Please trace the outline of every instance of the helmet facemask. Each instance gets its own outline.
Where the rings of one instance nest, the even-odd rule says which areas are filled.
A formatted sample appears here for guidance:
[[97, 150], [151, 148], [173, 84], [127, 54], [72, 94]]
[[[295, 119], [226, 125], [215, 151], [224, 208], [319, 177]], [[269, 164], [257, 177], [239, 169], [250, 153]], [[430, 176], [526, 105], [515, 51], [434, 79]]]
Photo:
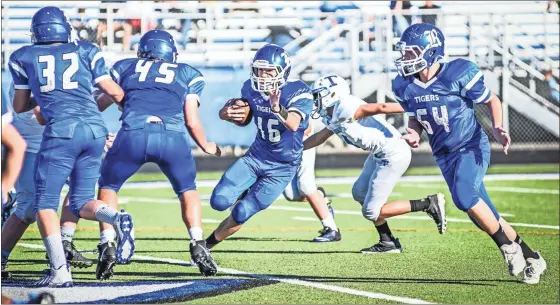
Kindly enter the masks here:
[[251, 83], [254, 90], [260, 92], [266, 93], [268, 92], [275, 91], [281, 88], [286, 84], [286, 80], [284, 76], [286, 71], [282, 69], [282, 67], [278, 65], [270, 64], [266, 61], [262, 60], [257, 60], [252, 64], [251, 75]]
[[335, 104], [338, 100], [335, 92], [331, 92], [327, 87], [320, 87], [312, 91], [313, 98], [315, 109], [311, 116], [314, 118], [318, 118], [317, 113], [321, 117], [326, 117], [328, 114], [327, 110]]

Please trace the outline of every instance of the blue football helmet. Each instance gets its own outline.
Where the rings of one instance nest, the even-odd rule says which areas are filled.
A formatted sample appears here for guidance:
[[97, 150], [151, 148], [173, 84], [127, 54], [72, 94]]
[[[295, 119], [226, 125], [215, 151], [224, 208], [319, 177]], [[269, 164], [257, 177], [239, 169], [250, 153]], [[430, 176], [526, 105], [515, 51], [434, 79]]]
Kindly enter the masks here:
[[162, 60], [162, 61], [175, 63], [177, 59], [178, 53], [173, 36], [167, 32], [163, 30], [152, 30], [145, 33], [140, 40], [138, 48], [137, 55], [140, 58], [152, 58]]
[[67, 18], [62, 10], [57, 7], [52, 6], [48, 6], [42, 8], [36, 12], [32, 18], [31, 31], [32, 36], [31, 39], [34, 44], [50, 42], [62, 42], [67, 43], [71, 41], [72, 28]]
[[[262, 92], [270, 92], [281, 88], [286, 84], [291, 68], [289, 55], [287, 53], [282, 47], [272, 44], [267, 44], [259, 49], [256, 53], [252, 63], [251, 75], [250, 73], [252, 87], [255, 91]], [[261, 77], [259, 73], [260, 69], [269, 70], [273, 68], [276, 72], [275, 76], [265, 77]]]
[[433, 25], [424, 23], [421, 23], [412, 25], [405, 30], [400, 40], [396, 45], [396, 49], [401, 52], [401, 57], [394, 62], [400, 74], [405, 77], [419, 72], [430, 67], [444, 57], [444, 47], [445, 41], [444, 36], [440, 29]]

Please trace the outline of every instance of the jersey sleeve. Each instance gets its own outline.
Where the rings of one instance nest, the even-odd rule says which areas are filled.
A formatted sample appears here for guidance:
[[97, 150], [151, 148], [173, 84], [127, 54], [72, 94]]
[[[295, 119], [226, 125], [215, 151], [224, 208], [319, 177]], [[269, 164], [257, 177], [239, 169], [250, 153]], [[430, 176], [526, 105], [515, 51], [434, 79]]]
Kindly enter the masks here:
[[311, 113], [313, 109], [313, 97], [310, 89], [305, 83], [301, 82], [302, 86], [288, 97], [287, 105], [286, 108], [288, 112], [294, 112], [299, 114], [303, 118], [301, 119], [306, 119]]
[[404, 96], [404, 90], [405, 88], [404, 79], [399, 75], [393, 82], [392, 86], [393, 90], [393, 94], [396, 100], [401, 106], [405, 111], [406, 115], [411, 116], [415, 116], [414, 112], [409, 107], [407, 99]]
[[193, 97], [200, 101], [200, 97], [205, 86], [205, 81], [203, 75], [197, 70], [190, 68], [194, 71], [191, 71], [188, 81], [187, 85], [188, 89], [187, 93], [186, 98]]
[[23, 68], [23, 65], [19, 59], [20, 52], [15, 52], [10, 56], [9, 65], [8, 63], [10, 73], [12, 77], [14, 84], [14, 89], [31, 89], [28, 82], [28, 78], [27, 74]]
[[124, 71], [124, 67], [122, 59], [121, 61], [116, 62], [111, 68], [109, 72], [110, 73], [110, 77], [118, 84], [122, 87], [122, 83], [121, 82], [122, 80], [121, 75], [122, 75]]
[[90, 49], [87, 56], [88, 60], [90, 64], [90, 68], [93, 78], [93, 84], [95, 85], [101, 81], [106, 79], [110, 79], [109, 72], [106, 66], [106, 64], [102, 54], [99, 49], [93, 45], [88, 46]]
[[486, 86], [484, 82], [484, 78], [483, 74], [480, 70], [477, 65], [469, 61], [465, 67], [465, 71], [461, 77], [459, 82], [461, 89], [460, 95], [476, 103], [483, 103], [489, 100], [491, 96], [491, 92]]
[[245, 82], [242, 87], [240, 93], [241, 98], [248, 99], [249, 101], [251, 86], [251, 81], [250, 79], [246, 81]]
[[350, 96], [345, 99], [341, 100], [339, 105], [336, 110], [337, 110], [337, 114], [336, 115], [337, 119], [337, 123], [351, 122], [354, 120], [354, 116], [357, 110], [360, 106], [360, 101], [354, 99], [354, 97]]

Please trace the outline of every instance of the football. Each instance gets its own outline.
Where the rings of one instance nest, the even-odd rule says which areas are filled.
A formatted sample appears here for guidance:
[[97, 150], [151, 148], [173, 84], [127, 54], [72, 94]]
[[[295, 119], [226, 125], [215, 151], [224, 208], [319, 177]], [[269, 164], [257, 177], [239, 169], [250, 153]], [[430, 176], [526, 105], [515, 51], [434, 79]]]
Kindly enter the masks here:
[[228, 106], [236, 109], [243, 108], [245, 112], [244, 111], [243, 121], [244, 122], [240, 123], [234, 121], [230, 121], [236, 125], [240, 126], [244, 126], [248, 125], [251, 121], [252, 117], [252, 113], [248, 102], [246, 99], [239, 98], [235, 98], [233, 99], [228, 100], [227, 105]]

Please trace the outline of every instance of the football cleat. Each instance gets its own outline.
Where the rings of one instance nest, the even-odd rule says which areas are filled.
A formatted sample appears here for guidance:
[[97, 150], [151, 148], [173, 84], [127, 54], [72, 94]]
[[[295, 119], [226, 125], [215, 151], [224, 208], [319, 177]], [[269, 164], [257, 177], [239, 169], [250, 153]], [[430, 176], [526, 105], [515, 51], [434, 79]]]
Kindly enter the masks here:
[[3, 229], [5, 223], [9, 217], [14, 211], [15, 213], [17, 202], [17, 197], [15, 193], [11, 191], [9, 191], [7, 197], [8, 197], [6, 202], [3, 207], [2, 214], [2, 221], [1, 225]]
[[543, 274], [547, 267], [546, 262], [542, 256], [538, 251], [538, 259], [530, 258], [526, 260], [527, 265], [524, 271], [524, 275], [522, 281], [522, 282], [528, 284], [538, 284], [540, 280], [541, 275]]
[[75, 247], [73, 243], [74, 242], [63, 240], [62, 242], [68, 263], [73, 267], [82, 268], [87, 268], [93, 265], [93, 260], [91, 260], [83, 256]]
[[97, 245], [99, 254], [98, 261], [96, 269], [96, 279], [101, 280], [109, 279], [113, 274], [113, 268], [116, 262], [116, 256], [117, 251], [115, 243], [111, 241], [101, 244]]
[[446, 202], [442, 193], [437, 193], [439, 194], [430, 195], [426, 198], [429, 200], [430, 204], [426, 211], [426, 212], [435, 222], [437, 226], [439, 234], [444, 234], [446, 230], [447, 226], [447, 222], [445, 208], [445, 204]]
[[205, 276], [212, 276], [216, 274], [217, 270], [217, 265], [211, 256], [210, 252], [206, 246], [206, 241], [202, 240], [196, 241], [192, 240], [190, 244], [190, 252], [192, 261], [197, 265], [201, 274]]
[[55, 300], [53, 295], [51, 293], [45, 292], [37, 293], [33, 292], [28, 294], [29, 298], [29, 300], [25, 303], [28, 304], [55, 304]]
[[35, 287], [63, 288], [73, 287], [72, 277], [68, 266], [69, 265], [65, 264], [57, 269], [52, 268], [48, 269], [46, 274], [39, 281], [35, 283]]
[[128, 264], [134, 254], [135, 248], [135, 240], [133, 220], [131, 215], [127, 213], [122, 209], [118, 216], [116, 222], [112, 225], [116, 228], [117, 236], [117, 263], [122, 264]]
[[7, 271], [7, 267], [8, 261], [7, 259], [2, 259], [1, 264], [1, 279], [3, 280], [8, 279], [12, 276], [11, 275], [9, 271]]
[[520, 245], [514, 242], [509, 245], [502, 245], [500, 248], [505, 262], [508, 267], [509, 272], [511, 276], [516, 276], [523, 271], [526, 266], [526, 262], [523, 256], [522, 250]]
[[398, 239], [394, 239], [390, 241], [380, 241], [372, 246], [368, 248], [361, 249], [361, 253], [368, 254], [383, 254], [398, 253], [402, 253], [403, 251], [402, 247]]
[[324, 230], [319, 231], [320, 235], [312, 240], [312, 242], [336, 242], [341, 240], [341, 236], [340, 229], [336, 230], [326, 226], [322, 229]]

